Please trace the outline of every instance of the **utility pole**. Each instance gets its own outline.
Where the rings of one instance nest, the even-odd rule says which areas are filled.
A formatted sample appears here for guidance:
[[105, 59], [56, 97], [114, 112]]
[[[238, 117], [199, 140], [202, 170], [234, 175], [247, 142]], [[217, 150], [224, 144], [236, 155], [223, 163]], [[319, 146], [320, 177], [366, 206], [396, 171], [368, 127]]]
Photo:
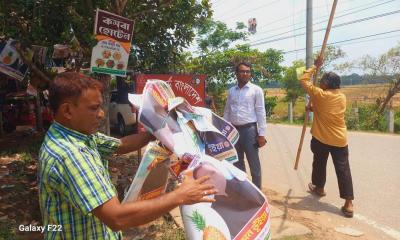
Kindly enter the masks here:
[[[313, 22], [313, 7], [312, 0], [307, 0], [306, 13], [306, 69], [307, 69], [313, 65], [313, 26], [312, 28]], [[313, 117], [312, 112], [310, 112], [310, 113], [309, 119], [311, 123]], [[309, 101], [309, 97], [306, 93], [306, 105], [307, 105]]]

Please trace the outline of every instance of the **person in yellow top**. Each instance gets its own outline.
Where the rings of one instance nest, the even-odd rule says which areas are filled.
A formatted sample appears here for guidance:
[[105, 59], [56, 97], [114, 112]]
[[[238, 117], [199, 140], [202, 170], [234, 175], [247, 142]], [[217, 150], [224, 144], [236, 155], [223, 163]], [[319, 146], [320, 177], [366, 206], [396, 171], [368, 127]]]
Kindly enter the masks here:
[[339, 91], [341, 81], [339, 76], [332, 72], [327, 72], [322, 76], [319, 87], [313, 85], [310, 79], [317, 69], [322, 63], [322, 59], [318, 58], [314, 63], [314, 65], [305, 71], [300, 79], [300, 84], [310, 97], [312, 105], [310, 110], [314, 112], [314, 119], [311, 130], [312, 137], [311, 144], [311, 149], [313, 153], [313, 158], [312, 181], [308, 186], [311, 192], [321, 197], [326, 195], [324, 188], [326, 180], [326, 167], [329, 154], [331, 154], [333, 161], [338, 181], [340, 196], [345, 202], [341, 210], [346, 217], [353, 217], [353, 205], [352, 200], [354, 200], [352, 179], [351, 174], [348, 157], [347, 129], [344, 117], [346, 109], [346, 98], [344, 94]]

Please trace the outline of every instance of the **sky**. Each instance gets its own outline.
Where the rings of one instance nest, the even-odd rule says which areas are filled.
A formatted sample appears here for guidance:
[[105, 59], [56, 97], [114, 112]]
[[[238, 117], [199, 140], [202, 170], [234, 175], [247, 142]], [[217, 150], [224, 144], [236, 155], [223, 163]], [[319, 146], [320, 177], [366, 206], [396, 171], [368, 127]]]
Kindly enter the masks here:
[[[249, 37], [248, 42], [252, 47], [263, 51], [269, 48], [279, 49], [285, 52], [283, 65], [288, 66], [296, 59], [305, 59], [305, 50], [292, 51], [305, 48], [306, 38], [305, 34], [306, 18], [306, 0], [211, 0], [214, 19], [226, 23], [228, 27], [235, 28], [237, 22], [243, 22], [247, 25], [248, 18], [257, 18], [257, 33]], [[376, 57], [394, 47], [400, 42], [400, 0], [338, 0], [333, 26], [340, 25], [331, 29], [328, 44], [351, 39], [356, 40], [333, 44], [339, 46], [346, 53], [346, 57], [334, 63], [349, 62], [359, 59], [367, 54]], [[333, 0], [313, 0], [313, 31], [326, 28]], [[323, 41], [325, 30], [314, 32], [313, 37], [314, 52], [319, 51]], [[278, 40], [276, 39], [287, 37], [287, 39]], [[369, 35], [377, 36], [365, 37]], [[364, 18], [373, 18], [368, 20]], [[385, 15], [380, 17], [377, 15]], [[351, 21], [359, 21], [354, 23]]]

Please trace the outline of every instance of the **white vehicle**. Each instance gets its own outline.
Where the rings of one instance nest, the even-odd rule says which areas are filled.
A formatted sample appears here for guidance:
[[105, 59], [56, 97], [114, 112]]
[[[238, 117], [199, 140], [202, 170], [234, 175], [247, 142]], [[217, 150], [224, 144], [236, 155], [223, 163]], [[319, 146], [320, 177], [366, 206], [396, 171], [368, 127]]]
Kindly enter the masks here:
[[110, 125], [117, 127], [120, 135], [125, 136], [128, 128], [132, 128], [136, 130], [137, 115], [136, 110], [129, 102], [126, 96], [119, 96], [117, 91], [112, 91], [111, 94], [110, 105], [109, 109]]

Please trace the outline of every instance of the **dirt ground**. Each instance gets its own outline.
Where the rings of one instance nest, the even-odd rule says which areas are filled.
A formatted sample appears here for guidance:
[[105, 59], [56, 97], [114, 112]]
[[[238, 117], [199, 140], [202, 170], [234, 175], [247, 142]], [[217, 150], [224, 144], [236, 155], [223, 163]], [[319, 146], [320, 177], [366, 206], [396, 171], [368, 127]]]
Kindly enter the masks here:
[[[44, 237], [39, 233], [25, 233], [18, 230], [19, 225], [42, 225], [38, 200], [37, 175], [37, 155], [43, 136], [42, 134], [22, 133], [7, 136], [0, 140], [0, 240], [5, 239], [9, 240], [16, 239], [41, 239]], [[333, 230], [333, 224], [323, 217], [311, 211], [302, 209], [296, 202], [289, 201], [283, 196], [272, 190], [266, 190], [265, 192], [270, 202], [285, 213], [285, 217], [290, 220], [303, 224], [312, 230], [312, 234], [298, 237], [289, 237], [284, 239], [300, 240], [319, 239], [333, 240], [336, 239], [354, 239], [338, 233]], [[177, 226], [169, 214], [168, 214], [148, 224], [137, 228], [124, 232], [124, 239], [128, 240], [149, 239], [169, 239], [174, 240], [185, 239], [184, 231]], [[112, 179], [117, 188], [120, 200], [121, 200], [125, 190], [130, 184], [138, 166], [138, 162], [136, 152], [128, 155], [115, 156], [110, 159], [110, 171]]]
[[[32, 232], [26, 233], [19, 231], [19, 225], [30, 225], [42, 226], [40, 211], [38, 200], [37, 171], [38, 152], [43, 138], [43, 134], [37, 134], [30, 132], [25, 132], [21, 133], [15, 133], [0, 139], [0, 240], [27, 239], [32, 240], [44, 238], [41, 234]], [[184, 239], [183, 231], [176, 226], [172, 218], [168, 214], [163, 217], [158, 219], [147, 225], [132, 229], [123, 233], [125, 239]], [[138, 162], [136, 152], [128, 155], [114, 156], [110, 159], [110, 170], [112, 181], [116, 185], [119, 197], [121, 201], [125, 190], [129, 186], [138, 167]]]

